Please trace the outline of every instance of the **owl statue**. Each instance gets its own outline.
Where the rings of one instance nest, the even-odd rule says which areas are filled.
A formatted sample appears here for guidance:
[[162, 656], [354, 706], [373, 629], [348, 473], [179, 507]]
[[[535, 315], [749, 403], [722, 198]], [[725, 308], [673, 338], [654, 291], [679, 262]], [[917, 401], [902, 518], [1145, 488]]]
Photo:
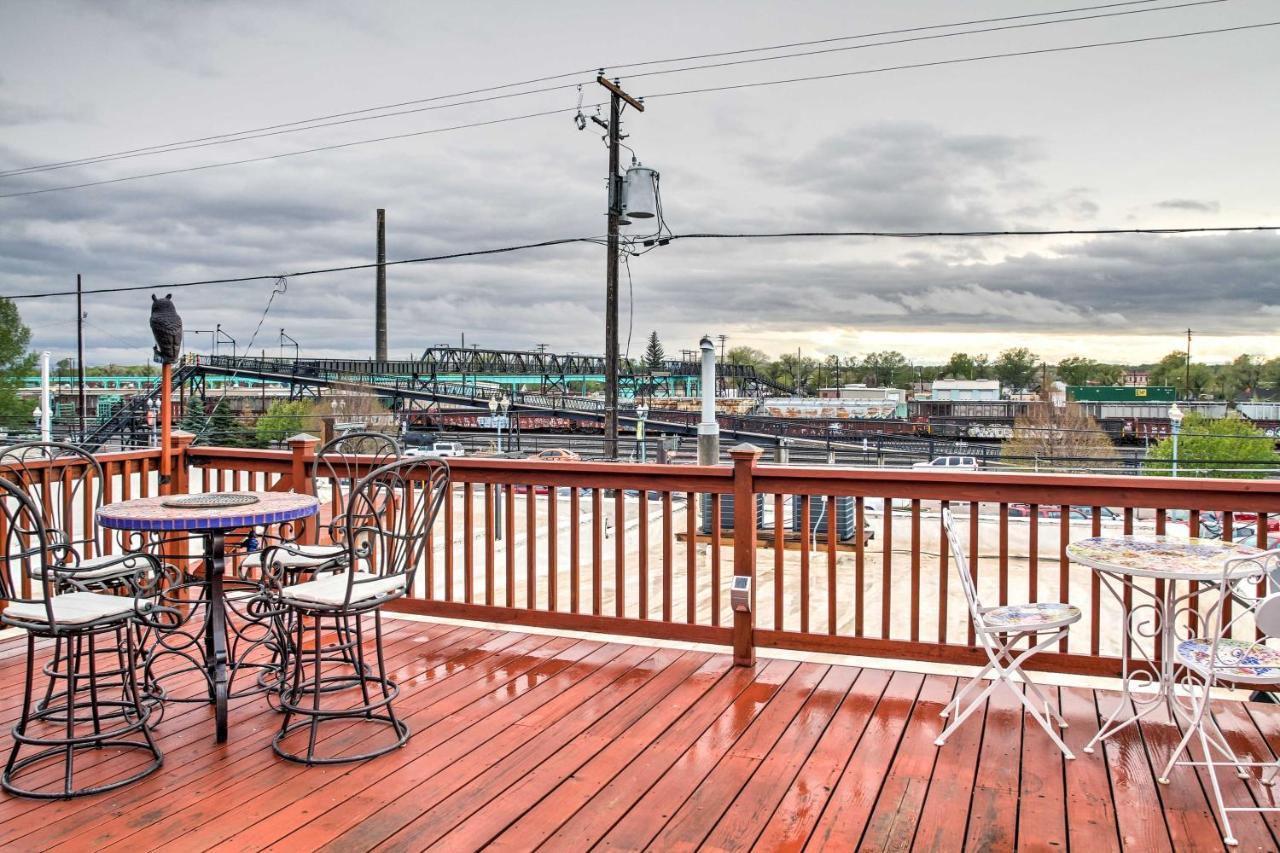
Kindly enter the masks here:
[[172, 364], [178, 361], [182, 346], [183, 326], [169, 293], [162, 300], [152, 294], [150, 325], [155, 340], [154, 361], [161, 364]]

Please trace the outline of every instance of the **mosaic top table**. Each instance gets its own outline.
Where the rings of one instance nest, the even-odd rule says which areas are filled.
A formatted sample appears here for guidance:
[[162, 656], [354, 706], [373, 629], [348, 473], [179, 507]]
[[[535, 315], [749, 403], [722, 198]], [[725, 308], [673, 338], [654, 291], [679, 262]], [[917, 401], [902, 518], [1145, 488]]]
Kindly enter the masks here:
[[215, 706], [216, 738], [219, 744], [227, 740], [227, 706], [230, 678], [236, 662], [229, 660], [224, 579], [226, 565], [225, 538], [228, 532], [238, 529], [293, 522], [318, 514], [319, 502], [314, 496], [280, 492], [236, 492], [142, 498], [105, 505], [98, 510], [99, 524], [109, 529], [166, 533], [186, 532], [199, 534], [203, 541], [204, 562], [202, 603], [207, 607], [202, 631], [203, 669], [209, 684], [209, 698]]
[[[1177, 616], [1191, 605], [1188, 600], [1204, 586], [1220, 583], [1225, 559], [1256, 556], [1263, 552], [1250, 546], [1214, 539], [1191, 538], [1183, 539], [1157, 535], [1133, 535], [1116, 537], [1094, 537], [1070, 543], [1065, 550], [1069, 560], [1092, 568], [1123, 609], [1125, 634], [1122, 643], [1122, 700], [1085, 747], [1085, 752], [1092, 752], [1095, 744], [1133, 724], [1162, 704], [1168, 706], [1171, 716], [1180, 712], [1175, 700], [1174, 677]], [[1135, 712], [1131, 716], [1121, 717], [1131, 701]], [[1143, 579], [1157, 581], [1153, 584], [1139, 583]]]

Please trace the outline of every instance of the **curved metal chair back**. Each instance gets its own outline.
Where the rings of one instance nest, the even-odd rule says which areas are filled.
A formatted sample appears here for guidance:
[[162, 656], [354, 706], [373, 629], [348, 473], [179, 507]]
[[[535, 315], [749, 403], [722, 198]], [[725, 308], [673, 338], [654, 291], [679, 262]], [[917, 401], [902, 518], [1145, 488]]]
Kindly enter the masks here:
[[312, 468], [313, 489], [319, 499], [322, 481], [329, 484], [330, 493], [327, 501], [332, 518], [327, 526], [330, 542], [345, 543], [347, 526], [345, 516], [350, 496], [361, 477], [400, 458], [402, 451], [400, 443], [392, 437], [382, 433], [363, 431], [348, 433], [333, 439], [321, 446], [316, 452]]
[[955, 531], [954, 518], [950, 508], [943, 508], [942, 517], [946, 535], [956, 569], [961, 579], [962, 586], [972, 619], [978, 624], [982, 624], [982, 613], [984, 608], [980, 599], [969, 567], [967, 558], [960, 543]]
[[4, 559], [5, 570], [0, 573], [0, 598], [7, 600], [31, 599], [34, 595], [44, 600], [48, 625], [56, 630], [53, 610], [50, 600], [56, 592], [53, 573], [43, 571], [43, 564], [52, 550], [45, 526], [41, 507], [21, 486], [7, 479], [0, 479], [0, 518], [3, 522], [3, 534], [0, 538], [0, 555]]
[[0, 474], [19, 486], [37, 506], [47, 540], [49, 562], [61, 565], [76, 565], [83, 559], [103, 554], [101, 534], [95, 515], [102, 504], [104, 476], [102, 466], [92, 454], [74, 445], [64, 443], [32, 441], [9, 446], [0, 450]]
[[[1280, 549], [1272, 549], [1255, 555], [1225, 560], [1218, 586], [1219, 594], [1204, 614], [1204, 637], [1211, 642], [1206, 663], [1213, 669], [1231, 669], [1241, 673], [1264, 677], [1274, 673], [1274, 665], [1258, 661], [1255, 653], [1267, 640], [1280, 637], [1280, 590], [1276, 582], [1280, 575]], [[1232, 648], [1227, 652], [1218, 652], [1224, 640], [1247, 640], [1252, 645]]]
[[[429, 533], [451, 491], [450, 470], [445, 460], [432, 458], [409, 458], [386, 465], [370, 473], [357, 484], [349, 500], [345, 522], [353, 534], [348, 541], [349, 564], [354, 570], [348, 572], [347, 604], [351, 604], [353, 591], [357, 584], [379, 584], [378, 589], [388, 588], [386, 578], [399, 578], [403, 583], [391, 585], [397, 596], [411, 591], [416, 570], [423, 561], [430, 542]], [[357, 581], [357, 573], [366, 576]]]

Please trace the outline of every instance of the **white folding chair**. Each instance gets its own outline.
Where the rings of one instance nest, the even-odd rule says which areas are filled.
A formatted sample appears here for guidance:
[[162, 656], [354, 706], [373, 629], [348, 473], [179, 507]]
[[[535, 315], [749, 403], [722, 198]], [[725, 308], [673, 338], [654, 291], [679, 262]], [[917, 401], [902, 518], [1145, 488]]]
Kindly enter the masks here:
[[[1070, 626], [1081, 619], [1079, 607], [1060, 603], [1037, 603], [988, 607], [981, 603], [963, 550], [956, 535], [951, 510], [944, 509], [942, 515], [947, 539], [967, 602], [977, 641], [986, 653], [989, 663], [956, 694], [939, 715], [946, 719], [956, 715], [934, 742], [939, 747], [984, 703], [997, 686], [1005, 685], [1069, 760], [1075, 757], [1054, 728], [1067, 728], [1067, 721], [1022, 668], [1031, 657], [1066, 637]], [[987, 686], [962, 709], [965, 698], [984, 680]], [[1032, 641], [1029, 647], [1020, 649], [1016, 647], [1028, 638]], [[1015, 679], [1026, 686], [1025, 692], [1015, 687]]]
[[[1229, 812], [1280, 812], [1274, 787], [1280, 763], [1270, 755], [1257, 759], [1238, 757], [1228, 744], [1214, 714], [1211, 692], [1215, 685], [1223, 683], [1253, 687], [1280, 684], [1280, 652], [1269, 642], [1280, 636], [1280, 590], [1258, 595], [1259, 588], [1275, 589], [1268, 581], [1280, 568], [1280, 548], [1252, 556], [1225, 560], [1217, 596], [1203, 616], [1203, 635], [1178, 642], [1175, 653], [1177, 662], [1190, 677], [1183, 679], [1192, 707], [1191, 720], [1158, 780], [1167, 785], [1169, 773], [1174, 766], [1206, 767], [1221, 820], [1224, 844], [1237, 845], [1230, 826]], [[1224, 800], [1216, 769], [1230, 766], [1241, 779], [1252, 780], [1256, 768], [1263, 790], [1256, 793], [1254, 806], [1227, 806]], [[1202, 760], [1180, 759], [1193, 736], [1199, 739]]]

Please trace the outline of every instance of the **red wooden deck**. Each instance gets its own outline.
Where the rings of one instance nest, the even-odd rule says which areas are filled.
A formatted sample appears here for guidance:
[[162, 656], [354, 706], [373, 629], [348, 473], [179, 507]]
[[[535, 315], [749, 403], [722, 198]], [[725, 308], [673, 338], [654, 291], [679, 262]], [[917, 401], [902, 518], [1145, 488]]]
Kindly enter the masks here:
[[[867, 849], [984, 850], [1069, 848], [1077, 850], [1222, 849], [1214, 815], [1196, 771], [1178, 768], [1169, 787], [1155, 784], [1153, 768], [1176, 736], [1171, 723], [1157, 719], [1116, 739], [1102, 751], [1067, 763], [1007, 698], [998, 696], [940, 751], [933, 746], [939, 711], [956, 686], [952, 677], [763, 659], [753, 668], [734, 668], [728, 655], [390, 619], [386, 653], [404, 688], [397, 707], [415, 731], [406, 749], [363, 764], [309, 768], [275, 759], [268, 745], [279, 719], [260, 696], [233, 704], [231, 743], [214, 746], [210, 711], [205, 705], [172, 705], [158, 731], [166, 762], [159, 772], [130, 788], [82, 800], [42, 802], [0, 796], [0, 844], [7, 849], [343, 850], [386, 849], [589, 849]], [[1233, 703], [1222, 717], [1241, 753], [1280, 748], [1280, 708]], [[1061, 691], [1073, 746], [1087, 740], [1116, 696], [1072, 687]], [[20, 700], [23, 640], [0, 643], [0, 712], [4, 717], [3, 749]], [[1276, 849], [1280, 842], [1280, 816], [1240, 815], [1234, 820], [1242, 849]], [[1232, 798], [1251, 796], [1234, 777], [1223, 775]], [[331, 736], [355, 744], [352, 729]]]

